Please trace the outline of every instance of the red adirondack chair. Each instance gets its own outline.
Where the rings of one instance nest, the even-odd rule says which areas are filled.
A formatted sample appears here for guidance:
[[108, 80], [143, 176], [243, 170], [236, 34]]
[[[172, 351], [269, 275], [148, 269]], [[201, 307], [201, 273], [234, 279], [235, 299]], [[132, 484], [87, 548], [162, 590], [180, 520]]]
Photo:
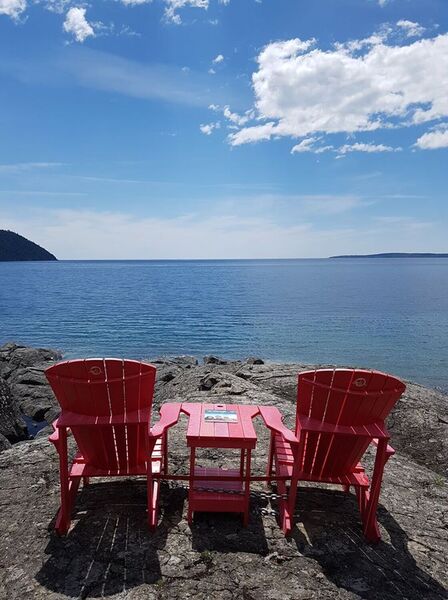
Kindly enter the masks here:
[[[86, 486], [90, 477], [98, 477], [144, 475], [148, 476], [148, 519], [150, 527], [155, 525], [159, 483], [152, 481], [151, 473], [160, 471], [162, 460], [162, 438], [156, 439], [150, 435], [149, 429], [156, 370], [152, 365], [131, 360], [111, 359], [66, 360], [47, 369], [45, 373], [62, 409], [60, 416], [53, 424], [54, 432], [49, 438], [59, 452], [61, 504], [55, 527], [59, 534], [65, 534], [69, 530], [72, 509], [81, 479]], [[67, 442], [68, 429], [72, 431], [78, 450], [70, 469], [68, 463]]]
[[[378, 541], [380, 537], [376, 516], [384, 467], [388, 459], [395, 453], [388, 443], [390, 437], [383, 422], [406, 388], [404, 383], [389, 375], [375, 371], [348, 369], [322, 369], [299, 373], [298, 378], [296, 429], [297, 444], [291, 444], [278, 434], [272, 433], [267, 472], [268, 476], [290, 476], [291, 482], [287, 498], [279, 504], [283, 531], [288, 534], [292, 527], [298, 482], [307, 481], [340, 484], [347, 493], [352, 485], [355, 489], [365, 536], [370, 541]], [[371, 483], [360, 461], [371, 442], [376, 446], [376, 457]], [[283, 494], [288, 493], [285, 481], [278, 481], [278, 489]]]

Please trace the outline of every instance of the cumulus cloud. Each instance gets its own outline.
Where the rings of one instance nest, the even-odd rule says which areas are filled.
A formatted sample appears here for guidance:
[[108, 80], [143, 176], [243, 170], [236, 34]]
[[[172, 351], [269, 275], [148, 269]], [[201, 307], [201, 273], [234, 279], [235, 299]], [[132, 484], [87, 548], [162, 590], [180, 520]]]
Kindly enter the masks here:
[[355, 143], [353, 144], [346, 144], [338, 148], [337, 151], [340, 154], [345, 154], [353, 152], [364, 152], [368, 153], [389, 152], [395, 152], [403, 150], [399, 147], [396, 148], [382, 144], [364, 143]]
[[322, 137], [310, 137], [304, 139], [298, 144], [291, 149], [291, 154], [308, 152], [310, 153], [319, 154], [330, 151], [334, 151], [340, 156], [355, 152], [375, 153], [382, 152], [395, 152], [403, 150], [399, 147], [396, 148], [382, 144], [366, 143], [361, 143], [357, 142], [352, 144], [346, 144], [336, 148], [331, 145], [317, 145], [322, 139]]
[[26, 0], [0, 0], [0, 15], [5, 15], [10, 17], [16, 21], [20, 16], [26, 9], [27, 3], [26, 5]]
[[232, 111], [229, 105], [222, 106], [215, 104], [210, 104], [208, 108], [216, 112], [222, 112], [223, 116], [231, 123], [235, 125], [242, 126], [249, 122], [255, 115], [254, 111], [250, 109], [242, 115]]
[[433, 149], [448, 148], [448, 123], [438, 126], [433, 130], [426, 133], [419, 137], [415, 145], [417, 147], [424, 150]]
[[229, 136], [230, 143], [235, 146], [276, 137], [306, 138], [318, 134], [349, 133], [407, 126], [448, 116], [448, 33], [401, 46], [388, 44], [384, 35], [378, 35], [367, 43], [340, 44], [329, 50], [317, 48], [315, 40], [295, 39], [270, 43], [260, 53], [257, 59], [258, 69], [252, 76], [254, 96], [255, 123], [243, 127]]
[[222, 54], [218, 54], [213, 60], [212, 62], [215, 64], [218, 64], [224, 61], [224, 56]]
[[294, 146], [291, 150], [291, 154], [308, 152], [316, 154], [319, 154], [335, 150], [333, 145], [317, 145], [317, 143], [321, 141], [323, 137], [312, 137], [310, 138], [306, 138], [299, 143]]
[[200, 126], [200, 130], [203, 134], [207, 135], [211, 135], [212, 133], [215, 129], [219, 129], [221, 126], [220, 122], [214, 122], [207, 124], [201, 124]]
[[182, 21], [180, 16], [177, 11], [183, 8], [188, 7], [198, 8], [203, 9], [207, 9], [209, 5], [209, 0], [164, 0], [165, 4], [167, 5], [164, 13], [167, 20], [175, 24], [180, 24]]
[[95, 32], [91, 24], [86, 20], [86, 8], [73, 7], [68, 10], [63, 26], [64, 31], [73, 35], [77, 42], [84, 42], [87, 37], [95, 36]]
[[71, 3], [71, 0], [34, 0], [33, 4], [40, 4], [47, 10], [54, 13], [59, 14], [63, 14], [66, 10], [67, 6]]
[[401, 28], [405, 33], [407, 37], [420, 37], [425, 32], [425, 28], [419, 24], [419, 23], [407, 20], [399, 20], [396, 25]]

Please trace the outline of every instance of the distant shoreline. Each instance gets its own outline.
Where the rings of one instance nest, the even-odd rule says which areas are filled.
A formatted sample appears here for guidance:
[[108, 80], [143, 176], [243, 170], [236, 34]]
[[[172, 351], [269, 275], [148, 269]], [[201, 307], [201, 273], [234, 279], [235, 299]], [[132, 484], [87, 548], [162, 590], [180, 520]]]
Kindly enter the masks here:
[[352, 258], [448, 258], [448, 253], [380, 253], [376, 254], [356, 255], [344, 255], [330, 256], [329, 259]]

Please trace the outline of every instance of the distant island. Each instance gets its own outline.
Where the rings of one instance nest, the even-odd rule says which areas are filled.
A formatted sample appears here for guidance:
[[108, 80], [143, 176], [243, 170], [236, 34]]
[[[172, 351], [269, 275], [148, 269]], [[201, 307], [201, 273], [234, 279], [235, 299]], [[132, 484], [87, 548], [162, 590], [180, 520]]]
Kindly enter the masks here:
[[379, 254], [355, 255], [345, 255], [331, 256], [330, 259], [353, 258], [435, 258], [448, 258], [448, 253], [377, 253]]
[[45, 249], [35, 243], [16, 233], [8, 230], [0, 230], [0, 261], [54, 261], [58, 259]]

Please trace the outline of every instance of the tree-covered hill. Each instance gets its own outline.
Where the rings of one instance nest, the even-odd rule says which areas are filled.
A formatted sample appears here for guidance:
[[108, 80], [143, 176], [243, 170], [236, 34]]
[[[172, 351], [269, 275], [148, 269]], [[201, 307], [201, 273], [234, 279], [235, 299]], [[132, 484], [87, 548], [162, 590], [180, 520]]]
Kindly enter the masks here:
[[57, 260], [55, 256], [37, 244], [14, 232], [7, 230], [0, 230], [0, 261], [40, 261]]

